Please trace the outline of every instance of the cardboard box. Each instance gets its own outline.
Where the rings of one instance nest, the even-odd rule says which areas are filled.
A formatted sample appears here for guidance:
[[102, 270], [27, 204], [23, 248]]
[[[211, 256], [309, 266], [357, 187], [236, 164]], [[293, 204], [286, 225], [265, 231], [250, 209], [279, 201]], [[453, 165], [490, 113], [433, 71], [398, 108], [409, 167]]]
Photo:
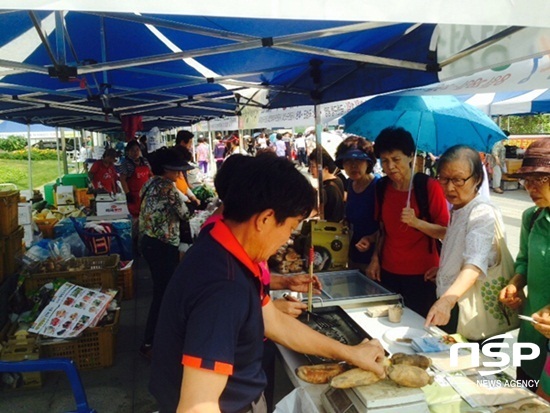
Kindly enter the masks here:
[[110, 202], [96, 202], [96, 214], [99, 218], [99, 216], [125, 216], [129, 214], [129, 211], [126, 202], [114, 201]]
[[70, 205], [74, 206], [75, 204], [74, 187], [67, 185], [61, 185], [56, 187], [56, 195], [57, 205]]
[[32, 220], [32, 206], [31, 202], [25, 202], [23, 203], [18, 203], [18, 224], [20, 225], [24, 225], [31, 224]]

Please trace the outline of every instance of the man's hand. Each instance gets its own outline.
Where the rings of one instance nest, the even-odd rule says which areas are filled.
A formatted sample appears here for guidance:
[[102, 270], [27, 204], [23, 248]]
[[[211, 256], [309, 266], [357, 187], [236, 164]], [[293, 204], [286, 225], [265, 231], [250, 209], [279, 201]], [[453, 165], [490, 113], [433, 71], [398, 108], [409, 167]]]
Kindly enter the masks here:
[[298, 274], [300, 275], [287, 276], [285, 277], [287, 282], [287, 288], [295, 292], [307, 293], [309, 289], [309, 284], [313, 282], [314, 293], [318, 295], [321, 294], [322, 285], [318, 277], [314, 274], [312, 278], [307, 274]]
[[302, 302], [296, 298], [291, 296], [287, 296], [287, 297], [275, 300], [273, 300], [274, 305], [278, 310], [295, 318], [299, 317], [303, 311], [307, 310], [307, 304]]
[[385, 371], [384, 366], [385, 356], [383, 347], [377, 339], [370, 340], [366, 339], [359, 344], [350, 348], [353, 354], [346, 361], [362, 369], [371, 371], [378, 375], [381, 378], [385, 377]]

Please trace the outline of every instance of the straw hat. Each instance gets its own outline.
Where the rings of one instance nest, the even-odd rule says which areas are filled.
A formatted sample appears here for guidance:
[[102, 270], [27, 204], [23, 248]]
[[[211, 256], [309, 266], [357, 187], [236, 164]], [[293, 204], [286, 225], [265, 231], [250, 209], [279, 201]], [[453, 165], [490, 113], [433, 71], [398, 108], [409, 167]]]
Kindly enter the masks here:
[[550, 138], [542, 138], [532, 143], [525, 152], [521, 168], [515, 173], [509, 175], [515, 178], [521, 178], [530, 175], [534, 175], [541, 174], [550, 175]]

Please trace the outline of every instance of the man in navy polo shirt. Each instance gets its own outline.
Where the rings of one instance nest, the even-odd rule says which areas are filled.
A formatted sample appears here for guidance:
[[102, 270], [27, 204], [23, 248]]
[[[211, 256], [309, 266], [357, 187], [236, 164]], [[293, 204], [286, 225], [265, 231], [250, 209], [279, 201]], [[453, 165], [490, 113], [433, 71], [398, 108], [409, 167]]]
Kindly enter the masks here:
[[305, 177], [287, 159], [264, 155], [249, 161], [236, 170], [225, 197], [223, 219], [205, 228], [176, 271], [165, 293], [156, 332], [151, 375], [150, 390], [158, 400], [161, 413], [203, 412], [258, 413], [267, 411], [262, 394], [266, 381], [262, 368], [263, 336], [297, 351], [345, 361], [383, 376], [384, 371], [380, 363], [384, 355], [381, 345], [375, 340], [354, 346], [348, 346], [316, 332], [300, 322], [276, 309], [263, 289], [258, 263], [267, 260], [289, 238], [291, 233], [310, 212], [315, 202], [314, 191]]

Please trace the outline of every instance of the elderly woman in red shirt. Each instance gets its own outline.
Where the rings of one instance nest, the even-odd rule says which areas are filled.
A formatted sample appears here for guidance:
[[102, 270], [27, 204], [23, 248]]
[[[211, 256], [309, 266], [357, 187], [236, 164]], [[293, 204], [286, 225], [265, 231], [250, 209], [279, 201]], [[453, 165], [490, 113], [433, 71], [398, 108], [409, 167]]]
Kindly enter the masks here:
[[[380, 160], [384, 172], [387, 176], [377, 182], [377, 201], [381, 235], [375, 253], [367, 270], [367, 275], [390, 290], [402, 295], [406, 306], [425, 317], [436, 299], [436, 287], [428, 272], [439, 265], [439, 254], [435, 240], [444, 238], [449, 219], [449, 211], [442, 187], [436, 180], [421, 173], [413, 174], [412, 164], [416, 148], [411, 134], [402, 128], [391, 127], [383, 130], [375, 141], [375, 153]], [[410, 205], [407, 204], [410, 195]]]

